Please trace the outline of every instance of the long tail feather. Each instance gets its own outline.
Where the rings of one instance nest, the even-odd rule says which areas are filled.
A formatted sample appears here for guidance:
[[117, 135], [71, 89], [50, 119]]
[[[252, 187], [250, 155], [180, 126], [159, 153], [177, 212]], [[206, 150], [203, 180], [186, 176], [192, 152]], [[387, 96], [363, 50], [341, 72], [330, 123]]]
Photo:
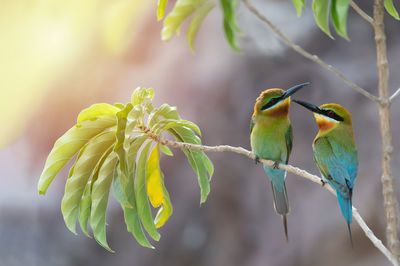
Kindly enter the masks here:
[[288, 214], [290, 210], [285, 184], [284, 183], [282, 191], [280, 191], [274, 186], [272, 182], [271, 181], [272, 191], [273, 191], [274, 205], [276, 212], [282, 216], [282, 220], [285, 232], [286, 240], [288, 243], [288, 234], [287, 223], [286, 214]]
[[351, 230], [350, 225], [352, 221], [352, 198], [351, 200], [352, 194], [352, 190], [350, 190], [350, 192], [348, 196], [343, 195], [338, 191], [337, 190], [337, 195], [338, 199], [342, 214], [344, 217], [347, 223], [351, 244], [353, 247], [353, 243]]

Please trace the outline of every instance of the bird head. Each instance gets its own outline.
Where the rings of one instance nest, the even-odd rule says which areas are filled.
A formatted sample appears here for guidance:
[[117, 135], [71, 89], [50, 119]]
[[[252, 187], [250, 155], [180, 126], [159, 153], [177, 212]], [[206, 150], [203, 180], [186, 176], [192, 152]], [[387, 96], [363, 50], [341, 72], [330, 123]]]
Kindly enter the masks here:
[[340, 125], [351, 125], [352, 121], [351, 114], [343, 107], [337, 104], [333, 103], [324, 104], [319, 106], [313, 105], [313, 104], [298, 100], [292, 100], [295, 102], [303, 106], [313, 112], [317, 123], [319, 127], [320, 131], [327, 131], [331, 129], [335, 128]]
[[292, 95], [305, 86], [310, 84], [309, 82], [297, 85], [285, 91], [282, 89], [276, 88], [268, 89], [262, 92], [258, 98], [257, 97], [256, 103], [254, 107], [254, 115], [262, 114], [273, 117], [287, 116], [289, 111], [290, 101], [290, 96]]

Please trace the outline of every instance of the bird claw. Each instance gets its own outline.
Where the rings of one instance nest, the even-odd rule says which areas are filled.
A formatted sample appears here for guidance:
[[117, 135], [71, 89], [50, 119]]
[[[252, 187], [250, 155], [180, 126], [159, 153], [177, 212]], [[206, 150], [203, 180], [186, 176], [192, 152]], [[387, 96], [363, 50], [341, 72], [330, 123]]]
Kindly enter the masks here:
[[274, 161], [273, 168], [274, 169], [278, 169], [279, 167], [280, 162], [278, 161]]
[[255, 160], [254, 158], [255, 164], [260, 163], [260, 162], [259, 158], [260, 159], [256, 154], [255, 156]]
[[324, 187], [326, 183], [321, 177], [321, 181], [320, 179], [322, 187]]

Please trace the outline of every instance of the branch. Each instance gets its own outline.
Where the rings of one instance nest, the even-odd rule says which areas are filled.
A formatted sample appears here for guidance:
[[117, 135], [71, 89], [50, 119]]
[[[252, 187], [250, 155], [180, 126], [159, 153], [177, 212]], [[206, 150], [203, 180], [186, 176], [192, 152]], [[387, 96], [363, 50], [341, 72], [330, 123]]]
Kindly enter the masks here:
[[[254, 153], [245, 149], [241, 147], [234, 147], [227, 145], [211, 146], [199, 145], [187, 143], [173, 141], [164, 139], [156, 135], [149, 131], [146, 133], [155, 141], [159, 143], [173, 148], [186, 149], [191, 149], [204, 151], [219, 152], [232, 152], [244, 155], [254, 160], [256, 158]], [[353, 205], [352, 210], [353, 216], [362, 229], [370, 240], [387, 258], [393, 265], [398, 266], [399, 265], [396, 259], [389, 250], [385, 247], [380, 239], [378, 239], [367, 225], [360, 215], [357, 209]], [[290, 165], [280, 164], [279, 163], [278, 168], [282, 169], [297, 175], [305, 178], [311, 181], [321, 185], [329, 191], [336, 196], [336, 193], [332, 187], [327, 184], [323, 183], [321, 178], [315, 175], [311, 174], [306, 171], [296, 167]], [[259, 161], [271, 167], [275, 166], [274, 165], [274, 161], [259, 158]]]
[[390, 97], [389, 101], [390, 100], [391, 103], [396, 97], [400, 95], [400, 88]]
[[374, 21], [373, 18], [372, 18], [367, 14], [353, 1], [351, 1], [350, 4], [353, 9], [365, 20], [373, 26]]
[[263, 15], [251, 4], [250, 4], [248, 0], [243, 0], [244, 3], [249, 10], [251, 12], [255, 15], [262, 21], [268, 25], [278, 37], [294, 50], [305, 57], [315, 62], [327, 70], [333, 73], [342, 80], [350, 87], [366, 97], [375, 102], [379, 103], [382, 101], [378, 97], [374, 96], [364, 89], [358, 86], [354, 83], [348, 79], [341, 73], [334, 68], [323, 61], [317, 56], [313, 55], [306, 51], [302, 48], [294, 43], [288, 38], [270, 21]]

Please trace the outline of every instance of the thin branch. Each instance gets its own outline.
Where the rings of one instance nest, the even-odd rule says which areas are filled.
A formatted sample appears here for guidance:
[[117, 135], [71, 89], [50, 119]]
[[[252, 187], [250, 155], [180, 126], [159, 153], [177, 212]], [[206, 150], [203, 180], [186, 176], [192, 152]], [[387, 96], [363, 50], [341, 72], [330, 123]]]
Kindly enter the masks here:
[[268, 25], [276, 35], [290, 47], [297, 52], [310, 60], [315, 62], [327, 70], [333, 73], [342, 80], [350, 87], [366, 97], [375, 102], [380, 103], [381, 101], [379, 98], [373, 95], [364, 89], [358, 86], [347, 78], [341, 73], [334, 68], [323, 61], [317, 56], [313, 55], [306, 51], [302, 48], [294, 43], [287, 37], [269, 20], [263, 15], [251, 4], [250, 4], [248, 0], [243, 0], [244, 3], [249, 10], [251, 12]]
[[372, 18], [367, 14], [353, 1], [352, 0], [350, 4], [353, 9], [365, 20], [373, 26], [374, 21], [373, 18]]
[[387, 54], [386, 39], [384, 24], [384, 14], [385, 16], [384, 0], [375, 0], [373, 13], [374, 19], [374, 30], [377, 56], [378, 82], [378, 88], [379, 96], [382, 101], [378, 106], [380, 122], [380, 131], [382, 143], [382, 175], [381, 179], [385, 213], [386, 217], [386, 239], [388, 248], [398, 260], [400, 257], [400, 247], [398, 223], [397, 210], [397, 202], [394, 191], [394, 178], [392, 174], [391, 164], [393, 148], [392, 141], [390, 115], [390, 101], [388, 85], [389, 79], [389, 74]]
[[[159, 143], [173, 148], [186, 149], [190, 149], [206, 151], [217, 152], [231, 152], [241, 154], [246, 156], [254, 160], [256, 158], [254, 153], [245, 149], [241, 147], [234, 147], [227, 145], [211, 146], [199, 145], [187, 143], [173, 141], [164, 139], [156, 135], [151, 133], [150, 130], [146, 130], [150, 137], [154, 140]], [[382, 241], [378, 239], [367, 225], [360, 215], [357, 209], [353, 205], [352, 210], [353, 216], [362, 229], [373, 244], [377, 248], [382, 252], [393, 265], [399, 266], [397, 260], [387, 248], [383, 245]], [[311, 181], [321, 185], [329, 191], [336, 196], [336, 193], [332, 187], [327, 184], [323, 183], [321, 178], [315, 175], [311, 174], [306, 171], [296, 167], [290, 165], [280, 164], [279, 163], [278, 168], [282, 169], [297, 175], [305, 178]], [[271, 167], [274, 166], [274, 161], [263, 159], [259, 159], [259, 161]]]
[[400, 95], [400, 88], [390, 97], [389, 101], [390, 100], [391, 103], [396, 97]]

